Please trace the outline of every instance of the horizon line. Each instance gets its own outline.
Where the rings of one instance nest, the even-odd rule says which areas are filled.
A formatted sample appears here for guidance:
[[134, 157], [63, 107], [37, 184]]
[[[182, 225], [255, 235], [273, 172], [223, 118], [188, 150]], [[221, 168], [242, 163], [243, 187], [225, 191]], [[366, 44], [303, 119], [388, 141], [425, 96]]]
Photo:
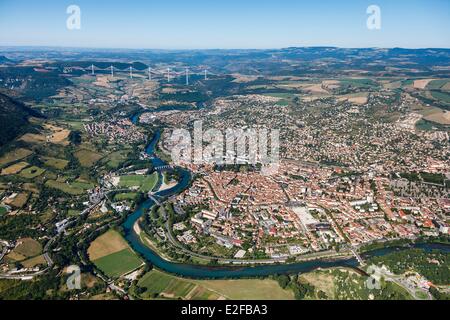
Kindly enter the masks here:
[[249, 50], [256, 51], [279, 50], [298, 48], [321, 48], [344, 49], [369, 49], [390, 50], [394, 49], [417, 50], [450, 50], [450, 47], [403, 47], [399, 46], [389, 47], [382, 47], [376, 46], [370, 47], [360, 46], [362, 47], [352, 46], [347, 47], [343, 46], [325, 45], [301, 46], [271, 47], [261, 48], [250, 48], [252, 47], [244, 48], [213, 48], [215, 47], [207, 48], [153, 48], [137, 47], [133, 48], [129, 47], [97, 47], [75, 46], [63, 46], [41, 45], [4, 45], [0, 44], [0, 49], [9, 48], [43, 49], [56, 49], [99, 50], [130, 50], [128, 51], [137, 50], [160, 51], [226, 51]]

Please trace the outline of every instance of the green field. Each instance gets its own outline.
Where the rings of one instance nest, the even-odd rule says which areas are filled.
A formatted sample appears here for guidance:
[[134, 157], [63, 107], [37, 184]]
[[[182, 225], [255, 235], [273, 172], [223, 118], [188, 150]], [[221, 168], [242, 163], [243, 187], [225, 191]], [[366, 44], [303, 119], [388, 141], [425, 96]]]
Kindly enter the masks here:
[[85, 190], [89, 190], [94, 188], [96, 186], [93, 183], [81, 181], [75, 181], [70, 184], [70, 185], [75, 188], [79, 188]]
[[158, 294], [163, 292], [169, 295], [174, 295], [174, 297], [185, 297], [196, 285], [192, 283], [184, 280], [182, 280], [167, 274], [154, 270], [145, 275], [139, 282], [139, 286], [143, 287], [147, 289], [147, 294]]
[[420, 130], [429, 131], [433, 130], [433, 123], [430, 122], [423, 119], [420, 119], [416, 124], [416, 128]]
[[288, 289], [282, 289], [275, 280], [267, 279], [241, 279], [239, 280], [195, 280], [194, 282], [208, 289], [219, 293], [225, 297], [234, 300], [289, 300], [294, 299], [294, 295], [292, 291]]
[[438, 90], [442, 88], [449, 80], [445, 79], [446, 80], [434, 80], [430, 81], [426, 87], [426, 89], [433, 90]]
[[51, 167], [61, 170], [65, 169], [69, 162], [69, 161], [63, 159], [59, 159], [55, 158], [45, 157], [44, 159], [43, 157], [44, 163], [45, 165]]
[[3, 206], [0, 206], [0, 217], [4, 215], [8, 212], [7, 208]]
[[119, 193], [114, 196], [114, 200], [117, 201], [121, 201], [128, 200], [135, 201], [137, 199], [138, 195], [138, 193]]
[[49, 180], [44, 184], [48, 187], [55, 189], [57, 189], [65, 193], [67, 193], [73, 195], [80, 195], [85, 193], [85, 190], [81, 188], [73, 186], [69, 184], [62, 182], [51, 180]]
[[179, 278], [157, 270], [152, 270], [141, 278], [137, 286], [147, 289], [142, 295], [143, 299], [157, 296], [165, 298], [177, 299], [200, 300], [216, 300], [220, 298], [220, 295], [203, 287], [203, 286], [198, 285], [192, 281]]
[[76, 217], [80, 215], [80, 211], [79, 210], [69, 209], [68, 212], [68, 216], [71, 217]]
[[112, 254], [111, 254], [93, 261], [95, 265], [107, 275], [115, 278], [125, 274], [134, 270], [140, 266], [142, 262], [131, 249], [128, 248]]
[[436, 91], [432, 91], [431, 94], [433, 97], [434, 98], [445, 103], [450, 104], [450, 94], [444, 92]]
[[287, 106], [289, 105], [289, 101], [282, 99], [284, 100], [281, 100], [277, 102], [276, 101], [276, 105], [281, 106]]
[[102, 163], [105, 163], [107, 167], [113, 169], [117, 169], [123, 162], [127, 160], [127, 156], [131, 150], [130, 149], [127, 149], [115, 152], [114, 152], [110, 154], [102, 160]]
[[46, 170], [35, 166], [32, 166], [21, 171], [19, 175], [24, 178], [28, 179], [32, 179], [37, 177], [44, 173], [45, 171]]
[[259, 299], [281, 299], [286, 300], [295, 298], [291, 290], [285, 290], [280, 287], [276, 281], [268, 279], [260, 280], [261, 279], [223, 280], [192, 280], [180, 278], [157, 270], [153, 270], [143, 276], [138, 283], [138, 286], [147, 289], [143, 296], [145, 299], [158, 294], [162, 297], [171, 298], [178, 298], [194, 300], [209, 300], [222, 298], [235, 300], [240, 299], [254, 300]]
[[348, 87], [365, 88], [374, 88], [379, 87], [379, 85], [376, 81], [369, 79], [342, 79], [344, 80], [339, 80], [340, 82], [341, 87], [346, 88], [344, 87]]
[[33, 152], [29, 150], [21, 148], [12, 151], [0, 157], [0, 166], [4, 166], [8, 164], [25, 158], [32, 154]]
[[295, 97], [295, 95], [291, 93], [287, 93], [281, 92], [279, 93], [265, 93], [262, 95], [266, 96], [278, 98], [289, 99], [291, 99]]
[[121, 176], [120, 178], [119, 187], [139, 187], [140, 192], [148, 192], [152, 190], [156, 186], [158, 179], [158, 175], [156, 172], [151, 175], [135, 175]]

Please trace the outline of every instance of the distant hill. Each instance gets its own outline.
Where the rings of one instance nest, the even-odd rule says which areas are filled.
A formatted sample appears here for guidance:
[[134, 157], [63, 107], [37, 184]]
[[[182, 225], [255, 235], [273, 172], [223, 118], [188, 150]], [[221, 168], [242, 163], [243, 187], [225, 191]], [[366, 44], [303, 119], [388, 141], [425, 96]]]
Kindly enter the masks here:
[[4, 56], [0, 56], [0, 64], [8, 63], [12, 63], [13, 61]]
[[0, 147], [11, 141], [25, 131], [30, 128], [29, 117], [43, 117], [40, 113], [26, 106], [22, 103], [15, 100], [5, 95], [0, 93]]

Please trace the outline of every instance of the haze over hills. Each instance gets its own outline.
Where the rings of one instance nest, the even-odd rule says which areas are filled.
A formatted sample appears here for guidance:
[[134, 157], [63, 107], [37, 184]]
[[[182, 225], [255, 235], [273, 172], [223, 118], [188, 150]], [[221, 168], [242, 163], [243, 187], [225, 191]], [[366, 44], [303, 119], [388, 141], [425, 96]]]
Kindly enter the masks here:
[[6, 57], [4, 56], [0, 56], [0, 64], [7, 63], [11, 63], [12, 61]]
[[[295, 47], [276, 49], [247, 50], [242, 49], [228, 50], [144, 50], [110, 49], [54, 48], [50, 51], [45, 48], [33, 48], [9, 47], [4, 50], [7, 58], [17, 60], [40, 59], [50, 64], [53, 60], [58, 60], [54, 67], [67, 66], [79, 66], [86, 67], [93, 63], [100, 63], [99, 67], [108, 67], [112, 64], [119, 68], [130, 66], [134, 60], [132, 67], [144, 70], [147, 66], [164, 65], [202, 66], [213, 72], [232, 73], [237, 72], [252, 75], [291, 75], [304, 76], [310, 74], [333, 74], [338, 75], [349, 70], [362, 70], [374, 73], [379, 76], [404, 74], [419, 75], [426, 75], [431, 73], [436, 66], [449, 64], [450, 60], [450, 49], [359, 48], [315, 47]], [[450, 75], [450, 70], [440, 70], [441, 75]], [[121, 61], [122, 65], [115, 65]]]

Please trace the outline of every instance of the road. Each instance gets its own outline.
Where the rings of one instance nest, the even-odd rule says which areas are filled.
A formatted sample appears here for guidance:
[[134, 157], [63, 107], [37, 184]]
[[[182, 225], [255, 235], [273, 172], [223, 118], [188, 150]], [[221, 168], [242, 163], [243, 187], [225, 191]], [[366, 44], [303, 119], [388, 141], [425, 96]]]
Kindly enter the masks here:
[[8, 249], [7, 244], [5, 242], [1, 242], [2, 244], [2, 252], [0, 254], [0, 262], [6, 254]]
[[365, 266], [365, 263], [361, 256], [359, 255], [356, 248], [355, 247], [349, 246], [349, 249], [353, 254], [356, 258], [360, 264], [361, 266]]
[[[166, 234], [169, 241], [174, 247], [180, 250], [184, 253], [188, 255], [207, 260], [216, 260], [222, 264], [267, 264], [282, 263], [286, 262], [287, 258], [285, 257], [266, 259], [243, 259], [225, 258], [213, 257], [206, 255], [199, 254], [190, 250], [185, 247], [175, 238], [173, 234], [167, 218], [167, 213], [163, 205], [162, 206], [160, 201], [156, 199], [153, 195], [149, 194], [149, 198], [151, 198], [157, 205], [161, 206], [163, 216], [166, 221], [164, 226], [166, 230]], [[307, 254], [302, 256], [302, 261], [312, 260], [320, 258], [332, 258], [339, 257], [348, 256], [352, 254], [352, 252], [348, 250], [343, 250], [339, 253], [334, 251], [328, 250], [329, 251], [318, 252]]]
[[395, 283], [399, 286], [405, 289], [414, 299], [419, 300], [423, 300], [423, 298], [418, 296], [418, 292], [421, 292], [427, 295], [428, 300], [433, 300], [433, 298], [430, 292], [422, 289], [418, 288], [411, 283], [405, 280], [402, 275], [396, 275], [389, 271], [381, 268], [379, 268], [378, 271], [381, 276], [387, 281], [389, 281]]
[[[51, 269], [54, 264], [54, 262], [51, 257], [50, 252], [50, 246], [52, 245], [59, 235], [59, 234], [50, 239], [46, 244], [43, 249], [43, 255], [46, 262], [48, 266], [44, 269], [37, 272], [24, 274], [16, 274], [6, 273], [0, 274], [0, 279], [11, 279], [30, 280], [35, 277], [41, 275], [47, 271], [47, 270]], [[80, 215], [80, 217], [88, 213], [100, 204], [103, 198], [98, 201], [83, 211]], [[2, 253], [0, 255], [0, 262], [5, 254], [6, 254], [7, 248], [4, 244]], [[69, 226], [77, 221], [77, 218], [72, 219], [74, 220], [68, 222], [65, 228], [69, 227]]]

